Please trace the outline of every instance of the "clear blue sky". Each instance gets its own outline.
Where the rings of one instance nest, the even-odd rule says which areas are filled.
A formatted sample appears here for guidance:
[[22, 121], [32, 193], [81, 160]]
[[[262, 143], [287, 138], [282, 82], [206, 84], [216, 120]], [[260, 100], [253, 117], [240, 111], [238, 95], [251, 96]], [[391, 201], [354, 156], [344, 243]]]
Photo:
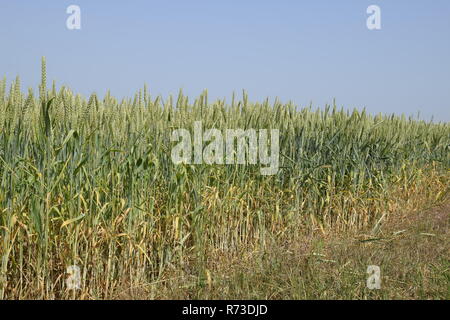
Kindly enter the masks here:
[[[291, 100], [300, 106], [310, 105], [320, 107], [336, 98], [337, 104], [349, 108], [367, 107], [369, 112], [417, 114], [420, 110], [421, 118], [429, 119], [432, 114], [437, 121], [450, 121], [450, 0], [444, 0], [313, 0], [309, 1], [291, 0], [166, 0], [162, 1], [50, 0], [0, 0], [0, 76], [6, 75], [9, 80], [20, 74], [23, 85], [38, 88], [41, 55], [47, 57], [49, 81], [56, 79], [58, 86], [64, 84], [85, 95], [95, 92], [102, 95], [109, 89], [118, 97], [133, 95], [135, 91], [147, 83], [153, 95], [177, 94], [180, 87], [189, 96], [196, 96], [207, 87], [212, 98], [230, 97], [233, 91], [247, 90], [252, 101], [278, 97], [285, 102]], [[366, 9], [371, 3], [381, 7], [382, 30], [369, 31], [366, 26]], [[73, 3], [81, 7], [81, 30], [71, 31], [66, 28], [66, 8]]]

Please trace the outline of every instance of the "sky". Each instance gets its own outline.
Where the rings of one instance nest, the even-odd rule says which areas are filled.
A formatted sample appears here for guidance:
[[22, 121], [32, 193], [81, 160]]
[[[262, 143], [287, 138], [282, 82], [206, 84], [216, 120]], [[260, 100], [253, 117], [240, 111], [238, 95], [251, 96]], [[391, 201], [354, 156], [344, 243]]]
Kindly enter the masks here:
[[[163, 0], [159, 1], [53, 0], [0, 0], [0, 77], [5, 76], [11, 81], [19, 74], [23, 87], [37, 88], [40, 77], [40, 57], [45, 56], [47, 60], [47, 78], [86, 96], [94, 92], [103, 96], [109, 88], [116, 97], [133, 96], [146, 82], [152, 96], [177, 94], [181, 88], [184, 93], [194, 98], [207, 88], [211, 99], [230, 98], [233, 92], [240, 94], [245, 88], [251, 101], [261, 101], [268, 97], [273, 101], [277, 97], [284, 102], [292, 101], [300, 107], [308, 106], [321, 107], [336, 101], [337, 106], [349, 109], [365, 107], [369, 113], [394, 113], [446, 122], [450, 121], [450, 1], [446, 0], [312, 0], [308, 1], [294, 0]], [[78, 5], [81, 10], [81, 30], [69, 30], [65, 24], [69, 16], [66, 12], [69, 5]], [[366, 11], [371, 4], [381, 8], [381, 30], [369, 30], [365, 22], [369, 16]]]

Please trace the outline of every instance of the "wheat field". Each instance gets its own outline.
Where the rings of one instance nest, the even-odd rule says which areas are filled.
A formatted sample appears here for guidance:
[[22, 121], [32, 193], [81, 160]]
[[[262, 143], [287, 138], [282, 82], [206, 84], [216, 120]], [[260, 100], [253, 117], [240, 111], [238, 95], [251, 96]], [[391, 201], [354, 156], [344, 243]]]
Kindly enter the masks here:
[[[357, 238], [363, 234], [379, 238], [382, 223], [403, 213], [416, 212], [445, 202], [449, 188], [450, 166], [450, 125], [393, 115], [372, 115], [359, 110], [349, 111], [333, 105], [318, 109], [274, 101], [250, 102], [246, 93], [229, 101], [209, 101], [206, 91], [193, 101], [181, 92], [175, 97], [152, 96], [146, 86], [138, 91], [134, 97], [120, 100], [108, 93], [103, 97], [94, 94], [86, 98], [64, 87], [47, 86], [46, 63], [43, 58], [41, 83], [38, 93], [22, 91], [19, 76], [8, 88], [6, 78], [0, 84], [0, 299], [103, 299], [126, 298], [160, 299], [169, 298], [371, 298], [448, 297], [448, 248], [441, 236], [426, 238], [422, 244], [438, 241], [434, 270], [422, 255], [417, 263], [420, 274], [412, 277], [414, 284], [401, 284], [396, 264], [391, 266], [393, 282], [378, 293], [368, 292], [364, 285], [365, 271], [357, 267], [361, 257], [342, 252], [338, 258], [330, 258], [322, 249], [342, 235]], [[192, 130], [193, 122], [200, 121], [208, 128], [280, 129], [280, 170], [275, 176], [260, 175], [259, 165], [199, 165], [174, 164], [171, 159], [171, 131], [177, 128]], [[67, 290], [67, 266], [78, 265], [81, 271], [81, 289]], [[342, 258], [342, 265], [331, 270], [342, 270], [331, 278], [327, 275], [330, 265]], [[361, 255], [367, 254], [378, 247], [365, 247]], [[407, 213], [401, 220], [409, 220]]]

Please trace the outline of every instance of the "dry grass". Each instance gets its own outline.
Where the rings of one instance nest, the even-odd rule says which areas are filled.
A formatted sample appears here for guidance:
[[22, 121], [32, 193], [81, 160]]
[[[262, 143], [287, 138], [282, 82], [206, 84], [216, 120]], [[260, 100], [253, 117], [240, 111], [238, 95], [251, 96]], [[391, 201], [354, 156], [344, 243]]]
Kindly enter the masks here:
[[[203, 274], [198, 274], [197, 261], [192, 261], [182, 268], [174, 268], [166, 272], [161, 281], [132, 288], [126, 280], [112, 297], [119, 299], [449, 299], [450, 262], [449, 241], [450, 202], [429, 210], [414, 212], [399, 212], [388, 217], [375, 232], [371, 229], [342, 233], [327, 230], [326, 234], [304, 227], [292, 239], [280, 239], [269, 241], [264, 249], [249, 246], [235, 250], [212, 250], [207, 253]], [[367, 275], [366, 270], [368, 265], [378, 265], [381, 269], [382, 284], [380, 290], [370, 290], [366, 288]]]

